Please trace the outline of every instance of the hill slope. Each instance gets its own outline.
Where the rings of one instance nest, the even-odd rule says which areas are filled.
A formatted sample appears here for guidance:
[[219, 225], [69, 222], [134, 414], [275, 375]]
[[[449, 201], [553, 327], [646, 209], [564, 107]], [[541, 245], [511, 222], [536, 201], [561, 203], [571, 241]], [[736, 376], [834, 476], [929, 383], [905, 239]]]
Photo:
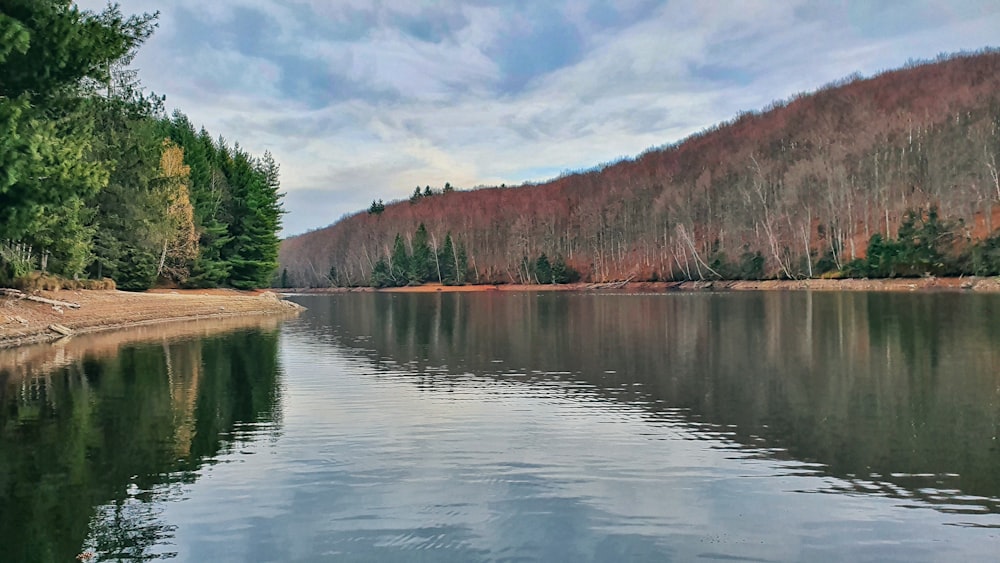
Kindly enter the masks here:
[[[431, 248], [440, 250], [449, 231], [454, 240], [452, 257], [465, 250], [470, 282], [535, 282], [537, 258], [561, 256], [587, 280], [813, 277], [828, 271], [857, 270], [873, 234], [894, 245], [877, 246], [869, 274], [904, 275], [987, 269], [991, 246], [972, 245], [994, 233], [994, 211], [1000, 201], [1000, 52], [985, 51], [844, 82], [756, 113], [749, 113], [675, 144], [598, 170], [567, 176], [539, 185], [452, 192], [387, 205], [382, 213], [358, 213], [326, 228], [285, 240], [279, 255], [288, 286], [367, 285], [379, 260], [390, 261], [397, 233], [412, 254], [416, 229], [423, 222]], [[907, 256], [909, 268], [893, 267], [898, 256]], [[921, 244], [937, 246], [920, 255]]]

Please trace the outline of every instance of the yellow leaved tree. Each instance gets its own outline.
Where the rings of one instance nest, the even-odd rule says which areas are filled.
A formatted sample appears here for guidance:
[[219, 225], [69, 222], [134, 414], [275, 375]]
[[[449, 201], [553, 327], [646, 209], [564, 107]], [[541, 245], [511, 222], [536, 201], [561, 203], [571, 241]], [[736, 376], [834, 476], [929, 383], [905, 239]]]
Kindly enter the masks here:
[[175, 283], [181, 283], [189, 276], [189, 266], [197, 257], [199, 248], [198, 243], [199, 238], [194, 223], [194, 210], [190, 200], [189, 185], [190, 167], [184, 163], [184, 150], [169, 140], [164, 140], [160, 163], [162, 177], [161, 190], [167, 213], [164, 229], [162, 233], [162, 248], [157, 270], [157, 277]]

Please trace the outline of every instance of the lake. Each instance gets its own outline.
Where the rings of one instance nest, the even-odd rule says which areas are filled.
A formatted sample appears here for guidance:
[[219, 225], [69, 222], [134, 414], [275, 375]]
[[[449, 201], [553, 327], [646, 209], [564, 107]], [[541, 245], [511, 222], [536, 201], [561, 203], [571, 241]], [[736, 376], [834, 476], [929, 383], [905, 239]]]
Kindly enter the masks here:
[[261, 320], [194, 334], [149, 328], [142, 339], [7, 351], [0, 358], [0, 543], [5, 561], [134, 561], [164, 558], [182, 561], [996, 561], [1000, 538], [1000, 296], [947, 293], [851, 293], [771, 292], [620, 294], [491, 292], [432, 294], [355, 293], [292, 298], [310, 309], [287, 322]]

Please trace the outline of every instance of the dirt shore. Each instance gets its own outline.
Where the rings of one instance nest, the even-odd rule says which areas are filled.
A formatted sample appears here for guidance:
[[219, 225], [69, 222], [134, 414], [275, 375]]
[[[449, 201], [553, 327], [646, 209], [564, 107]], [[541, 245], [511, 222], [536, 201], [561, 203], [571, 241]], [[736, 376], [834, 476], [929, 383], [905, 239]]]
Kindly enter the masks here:
[[230, 290], [186, 290], [133, 293], [117, 291], [74, 291], [37, 292], [38, 297], [75, 304], [80, 308], [42, 303], [9, 296], [0, 296], [0, 348], [56, 340], [65, 336], [59, 332], [66, 328], [72, 335], [174, 321], [186, 321], [259, 315], [293, 314], [302, 309], [297, 304], [280, 299], [274, 292], [242, 292]]
[[981, 278], [975, 277], [953, 278], [929, 278], [863, 279], [818, 279], [796, 280], [650, 282], [606, 283], [581, 283], [558, 285], [530, 285], [514, 284], [447, 286], [436, 284], [379, 289], [365, 288], [317, 288], [285, 290], [292, 293], [317, 293], [372, 292], [431, 293], [463, 292], [586, 291], [657, 292], [684, 291], [749, 291], [768, 290], [789, 291], [802, 290], [825, 291], [967, 291], [1000, 293], [1000, 278]]

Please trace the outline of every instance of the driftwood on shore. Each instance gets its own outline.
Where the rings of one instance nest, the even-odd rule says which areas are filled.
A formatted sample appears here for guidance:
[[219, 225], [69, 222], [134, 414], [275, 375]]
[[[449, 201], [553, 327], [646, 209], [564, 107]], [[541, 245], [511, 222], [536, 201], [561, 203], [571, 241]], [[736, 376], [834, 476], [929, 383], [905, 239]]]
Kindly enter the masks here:
[[620, 289], [628, 285], [635, 278], [635, 274], [625, 280], [613, 282], [599, 283], [594, 283], [586, 285], [586, 289], [590, 290], [605, 289]]
[[73, 331], [67, 327], [59, 324], [52, 324], [47, 328], [54, 332], [63, 336], [69, 336], [73, 335]]
[[55, 306], [65, 307], [75, 309], [79, 309], [80, 305], [76, 303], [45, 298], [25, 293], [19, 290], [6, 288], [0, 288], [0, 295], [5, 295], [19, 299], [23, 299]]

